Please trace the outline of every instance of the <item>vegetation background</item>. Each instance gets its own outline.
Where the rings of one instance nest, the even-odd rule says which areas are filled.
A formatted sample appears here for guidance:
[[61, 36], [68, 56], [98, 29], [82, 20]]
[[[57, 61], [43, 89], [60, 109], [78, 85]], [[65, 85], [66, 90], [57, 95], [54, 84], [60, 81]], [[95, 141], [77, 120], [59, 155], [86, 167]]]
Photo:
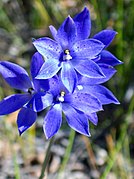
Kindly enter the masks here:
[[[107, 28], [116, 30], [118, 33], [114, 41], [108, 49], [110, 51], [121, 60], [125, 63], [117, 67], [117, 72], [111, 80], [105, 84], [111, 90], [120, 101], [121, 105], [108, 105], [104, 107], [106, 111], [98, 113], [99, 119], [98, 126], [90, 125], [92, 137], [88, 138], [73, 132], [66, 124], [64, 119], [61, 130], [57, 134], [53, 145], [51, 149], [51, 156], [45, 177], [49, 179], [59, 178], [60, 179], [100, 179], [130, 179], [134, 178], [134, 103], [134, 36], [133, 32], [134, 26], [134, 0], [48, 0], [0, 0], [0, 60], [7, 60], [18, 64], [29, 70], [30, 60], [35, 50], [32, 44], [32, 38], [36, 38], [44, 36], [49, 36], [51, 37], [48, 26], [52, 24], [57, 28], [69, 14], [73, 17], [78, 13], [86, 6], [90, 9], [92, 24], [92, 29], [91, 36], [103, 29]], [[0, 179], [36, 179], [39, 177], [46, 150], [48, 144], [43, 133], [42, 127], [43, 117], [43, 113], [40, 113], [36, 124], [32, 127], [20, 137], [18, 133], [16, 122], [16, 118], [18, 111], [7, 116], [0, 116]], [[0, 80], [0, 100], [6, 96], [16, 92], [7, 85], [1, 77]]]

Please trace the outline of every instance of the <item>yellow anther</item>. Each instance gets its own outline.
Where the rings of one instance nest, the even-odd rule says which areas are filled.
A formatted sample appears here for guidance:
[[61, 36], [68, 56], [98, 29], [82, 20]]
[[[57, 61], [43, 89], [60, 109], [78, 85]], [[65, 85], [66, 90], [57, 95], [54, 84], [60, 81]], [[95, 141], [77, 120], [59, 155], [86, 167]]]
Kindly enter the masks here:
[[60, 96], [64, 97], [65, 96], [65, 92], [63, 91], [61, 91]]
[[67, 48], [66, 50], [64, 50], [63, 60], [68, 61], [72, 59], [72, 55], [71, 57], [70, 52]]
[[63, 52], [67, 55], [71, 54], [69, 53], [71, 52], [67, 49]]
[[63, 91], [61, 91], [60, 94], [61, 95], [57, 97], [57, 100], [61, 102], [65, 102], [64, 101], [65, 92]]

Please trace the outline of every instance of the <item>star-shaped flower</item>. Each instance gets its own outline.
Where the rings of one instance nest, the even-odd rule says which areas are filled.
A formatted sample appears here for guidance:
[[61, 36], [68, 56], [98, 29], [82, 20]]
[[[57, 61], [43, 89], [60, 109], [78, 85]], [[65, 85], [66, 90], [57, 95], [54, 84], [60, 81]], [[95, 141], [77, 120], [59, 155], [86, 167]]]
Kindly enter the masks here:
[[63, 112], [66, 118], [68, 125], [72, 128], [78, 132], [87, 136], [90, 136], [89, 129], [88, 120], [88, 116], [90, 116], [94, 115], [94, 121], [95, 119], [95, 115], [93, 114], [101, 110], [102, 110], [102, 105], [98, 98], [90, 93], [91, 94], [89, 94], [83, 91], [76, 90], [72, 93], [70, 93], [62, 83], [62, 82], [58, 76], [54, 76], [49, 82], [50, 88], [49, 92], [53, 95], [53, 100], [51, 106], [46, 115], [44, 119], [44, 125], [43, 123], [44, 132], [46, 136], [47, 139], [53, 137], [51, 136], [55, 135], [61, 126], [62, 120], [62, 112]]
[[61, 80], [58, 76], [54, 76], [49, 82], [50, 88], [49, 92], [53, 95], [53, 100], [50, 109], [47, 113], [44, 119], [44, 123], [43, 128], [44, 128], [44, 132], [47, 138], [50, 138], [57, 133], [57, 132], [61, 126], [62, 120], [62, 112], [63, 112], [66, 118], [68, 125], [72, 128], [78, 132], [87, 136], [90, 136], [88, 121], [89, 119], [96, 126], [98, 122], [98, 118], [96, 113], [101, 110], [103, 110], [102, 105], [113, 103], [115, 104], [119, 104], [119, 103], [115, 96], [105, 87], [99, 84], [94, 84], [93, 80], [87, 77], [79, 76], [78, 80], [78, 84], [76, 88], [73, 93], [70, 93], [63, 84]]
[[[114, 68], [114, 66], [122, 64], [122, 62], [116, 58], [113, 54], [108, 51], [103, 49], [99, 54], [99, 55], [92, 59], [101, 69], [102, 70], [104, 75], [105, 75], [105, 78], [95, 78], [94, 81], [98, 80], [99, 81], [104, 82], [111, 78], [115, 73], [116, 71]], [[79, 41], [88, 39], [90, 35], [91, 29], [91, 22], [89, 10], [85, 7], [82, 12], [81, 12], [74, 17], [73, 19], [75, 24], [76, 30], [76, 41]], [[106, 49], [109, 45], [110, 45], [114, 38], [117, 33], [116, 31], [108, 29], [101, 31], [95, 35], [94, 34], [93, 39], [96, 39], [102, 42], [105, 46]], [[52, 26], [50, 26], [50, 30], [52, 34], [54, 39], [58, 41], [57, 36], [57, 30]]]
[[16, 64], [10, 62], [2, 61], [0, 63], [0, 72], [3, 77], [9, 85], [13, 88], [21, 90], [26, 93], [22, 94], [14, 94], [7, 97], [0, 101], [0, 115], [3, 115], [11, 113], [21, 108], [22, 108], [19, 113], [18, 115], [17, 122], [20, 135], [21, 134], [31, 126], [35, 121], [37, 116], [37, 112], [42, 110], [50, 105], [52, 101], [52, 95], [51, 95], [45, 92], [49, 89], [49, 85], [48, 80], [39, 80], [35, 79], [35, 77], [40, 69], [44, 62], [43, 58], [42, 57], [39, 53], [35, 53], [32, 58], [31, 65], [31, 70], [32, 82], [30, 79], [27, 73], [23, 68]]
[[[100, 67], [91, 59], [93, 59], [98, 55], [99, 55], [105, 46], [103, 43], [98, 40], [91, 38], [93, 39], [85, 39], [87, 35], [87, 31], [85, 31], [85, 29], [88, 25], [88, 21], [86, 21], [85, 17], [81, 18], [81, 24], [80, 22], [81, 28], [81, 30], [83, 25], [83, 31], [81, 32], [77, 30], [79, 25], [69, 16], [68, 16], [57, 31], [56, 30], [52, 25], [50, 28], [55, 40], [46, 37], [35, 40], [33, 43], [39, 53], [43, 55], [45, 59], [45, 62], [39, 72], [39, 73], [36, 78], [41, 79], [45, 79], [50, 78], [57, 74], [59, 71], [61, 78], [61, 79], [66, 88], [71, 92], [73, 92], [77, 84], [78, 77], [77, 75], [78, 73], [84, 76], [95, 78], [104, 78], [105, 76], [102, 71]], [[77, 37], [80, 35], [79, 33], [85, 37], [80, 39]]]

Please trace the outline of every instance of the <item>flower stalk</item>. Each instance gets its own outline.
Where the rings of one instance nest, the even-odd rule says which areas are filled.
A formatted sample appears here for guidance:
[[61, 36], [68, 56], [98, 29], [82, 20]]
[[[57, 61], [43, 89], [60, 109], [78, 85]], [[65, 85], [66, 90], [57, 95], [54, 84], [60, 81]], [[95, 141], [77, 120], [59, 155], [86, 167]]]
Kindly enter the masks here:
[[72, 148], [74, 142], [75, 134], [75, 130], [71, 129], [69, 139], [69, 143], [66, 149], [65, 154], [63, 160], [61, 164], [61, 166], [59, 170], [59, 174], [57, 178], [59, 179], [62, 177], [60, 177], [65, 169], [66, 166], [68, 162]]
[[49, 142], [48, 149], [47, 147], [46, 157], [45, 155], [44, 161], [42, 165], [42, 168], [41, 173], [39, 177], [39, 179], [43, 179], [44, 177], [46, 168], [50, 158], [51, 147], [54, 141], [54, 137], [52, 137]]

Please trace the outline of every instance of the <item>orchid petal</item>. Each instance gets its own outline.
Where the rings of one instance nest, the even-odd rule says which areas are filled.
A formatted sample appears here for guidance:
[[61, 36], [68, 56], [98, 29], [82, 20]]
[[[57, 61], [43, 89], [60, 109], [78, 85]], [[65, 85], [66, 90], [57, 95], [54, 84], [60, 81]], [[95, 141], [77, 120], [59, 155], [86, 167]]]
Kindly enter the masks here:
[[44, 119], [44, 122], [43, 127], [46, 138], [48, 139], [54, 136], [58, 131], [61, 126], [62, 120], [62, 107], [60, 103], [58, 103], [54, 105], [47, 113]]
[[22, 108], [19, 113], [18, 115], [17, 122], [18, 128], [20, 135], [29, 128], [33, 125], [36, 120], [37, 116], [37, 113], [28, 108]]
[[109, 80], [116, 72], [116, 71], [112, 66], [101, 64], [98, 63], [99, 66], [103, 72], [103, 74], [106, 76], [103, 78], [90, 78], [85, 76], [81, 76], [80, 80], [79, 78], [79, 83], [77, 84], [81, 85], [85, 84], [90, 85], [100, 84], [105, 82]]
[[45, 37], [44, 38], [40, 38], [34, 41], [33, 44], [37, 50], [44, 58], [44, 60], [52, 60], [59, 59], [60, 55], [62, 51], [61, 46], [55, 41], [49, 38]]
[[116, 98], [112, 93], [112, 92], [105, 87], [101, 85], [94, 85], [90, 86], [92, 85], [85, 85], [87, 84], [83, 85], [83, 88], [82, 92], [94, 95], [102, 104], [108, 104], [112, 103], [116, 104], [120, 104], [118, 100]]
[[37, 75], [44, 62], [45, 62], [41, 54], [37, 52], [32, 56], [31, 65], [31, 70], [30, 68], [32, 79], [34, 79]]
[[104, 78], [105, 76], [103, 73], [103, 71], [101, 69], [96, 63], [89, 59], [90, 60], [86, 59], [82, 59], [76, 60], [78, 59], [74, 60], [76, 59], [72, 60], [72, 63], [74, 67], [81, 75], [94, 78]]
[[10, 62], [2, 61], [0, 63], [0, 73], [1, 73], [3, 77], [9, 85], [13, 88], [15, 88], [21, 90], [26, 91], [30, 88], [32, 87], [31, 81], [27, 73], [23, 68], [16, 64]]
[[77, 76], [75, 71], [71, 63], [67, 62], [63, 62], [62, 65], [61, 75], [61, 79], [66, 88], [71, 92], [73, 92], [76, 86], [77, 82]]
[[53, 78], [49, 79], [49, 85], [50, 87], [49, 92], [53, 94], [53, 96], [55, 96], [59, 95], [61, 89], [60, 88], [60, 83], [59, 79], [57, 75], [56, 74]]
[[95, 125], [97, 125], [98, 121], [98, 117], [96, 113], [92, 113], [88, 115], [87, 115], [90, 121]]
[[61, 45], [64, 50], [67, 49], [73, 45], [75, 41], [76, 35], [76, 29], [75, 24], [73, 20], [69, 15], [62, 24], [58, 30], [57, 35], [58, 41]]
[[91, 28], [91, 22], [89, 10], [85, 7], [83, 11], [78, 14], [74, 17], [74, 21], [76, 26], [77, 32], [77, 40], [83, 40], [89, 37]]
[[101, 57], [99, 61], [98, 59], [98, 63], [102, 63], [113, 66], [119, 65], [123, 63], [124, 62], [122, 62], [119, 60], [111, 53], [109, 51], [103, 50], [101, 53]]
[[109, 45], [113, 40], [115, 36], [117, 33], [116, 31], [112, 30], [103, 30], [101, 31], [94, 36], [93, 38], [98, 40], [102, 42], [105, 46], [105, 49], [108, 45], [109, 47]]
[[44, 63], [41, 68], [38, 75], [37, 74], [36, 79], [45, 79], [52, 78], [55, 74], [56, 76], [56, 73], [60, 70], [61, 66], [59, 61], [54, 59], [50, 60], [49, 60]]
[[87, 136], [90, 136], [89, 129], [88, 121], [86, 115], [83, 115], [85, 114], [75, 109], [69, 105], [64, 103], [63, 106], [63, 111], [66, 117], [66, 118], [68, 125], [76, 131]]
[[54, 26], [50, 25], [49, 28], [54, 39], [57, 41], [57, 31]]
[[87, 39], [85, 40], [77, 41], [72, 48], [72, 57], [75, 58], [87, 58], [92, 59], [96, 57], [103, 49], [104, 48], [104, 44], [101, 42], [95, 39]]
[[106, 64], [98, 63], [99, 67], [102, 69], [103, 73], [105, 76], [105, 78], [101, 79], [100, 82], [99, 81], [98, 79], [99, 84], [100, 83], [104, 83], [105, 82], [109, 80], [110, 78], [111, 80], [111, 78], [116, 72], [115, 68], [114, 68], [111, 66]]
[[69, 103], [70, 103], [70, 105], [76, 109], [77, 109], [83, 112], [88, 115], [88, 114], [96, 112], [102, 110], [102, 105], [98, 99], [94, 96], [93, 95], [78, 91], [76, 91], [72, 94], [74, 95], [69, 96], [71, 95], [69, 94], [65, 96], [65, 101]]
[[41, 89], [45, 90], [45, 91], [49, 89], [49, 84], [48, 80], [36, 79], [35, 78], [38, 74], [40, 69], [44, 63], [45, 62], [42, 56], [43, 55], [41, 55], [37, 52], [33, 55], [31, 63], [31, 75], [33, 80], [34, 88], [37, 90], [35, 91], [40, 91]]
[[40, 90], [44, 91], [48, 91], [49, 89], [49, 83], [48, 79], [34, 79], [33, 81], [35, 90], [38, 91], [42, 91]]
[[31, 95], [29, 94], [14, 94], [12, 95], [11, 95], [5, 98], [1, 101], [0, 102], [0, 115], [5, 115], [13, 112], [19, 109], [24, 105], [31, 99]]

